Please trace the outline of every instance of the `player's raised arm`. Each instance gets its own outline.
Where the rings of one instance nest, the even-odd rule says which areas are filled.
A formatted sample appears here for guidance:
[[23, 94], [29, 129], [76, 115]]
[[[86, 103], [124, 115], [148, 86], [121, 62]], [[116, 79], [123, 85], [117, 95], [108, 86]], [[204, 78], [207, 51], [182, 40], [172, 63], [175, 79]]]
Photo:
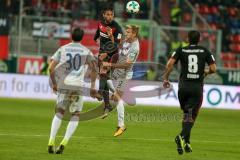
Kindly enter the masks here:
[[116, 68], [126, 69], [132, 66], [133, 62], [132, 61], [128, 61], [124, 63], [112, 63], [104, 62], [101, 64], [105, 67], [109, 67]]

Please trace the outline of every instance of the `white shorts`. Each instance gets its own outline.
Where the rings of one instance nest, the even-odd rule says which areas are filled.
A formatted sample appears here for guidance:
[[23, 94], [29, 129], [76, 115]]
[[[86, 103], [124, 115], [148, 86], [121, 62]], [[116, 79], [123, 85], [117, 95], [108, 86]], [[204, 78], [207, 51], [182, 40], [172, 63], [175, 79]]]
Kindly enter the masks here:
[[62, 94], [64, 93], [58, 93], [57, 96], [57, 103], [56, 107], [59, 108], [63, 109], [65, 112], [66, 108], [67, 110], [68, 108], [70, 113], [78, 112], [82, 111], [83, 105], [83, 97], [82, 95], [78, 95], [73, 93]]
[[123, 92], [125, 88], [126, 84], [127, 86], [127, 81], [129, 80], [122, 78], [123, 79], [120, 78], [116, 80], [113, 80], [113, 84], [115, 89]]

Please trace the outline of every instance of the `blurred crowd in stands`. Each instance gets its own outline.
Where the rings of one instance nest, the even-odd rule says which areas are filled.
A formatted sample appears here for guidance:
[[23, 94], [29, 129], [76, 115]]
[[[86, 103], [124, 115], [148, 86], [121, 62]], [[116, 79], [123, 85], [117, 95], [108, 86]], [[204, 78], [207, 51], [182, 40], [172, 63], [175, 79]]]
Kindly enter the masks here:
[[[75, 19], [84, 18], [91, 18], [97, 19], [100, 14], [101, 10], [106, 4], [114, 6], [116, 17], [122, 17], [131, 16], [126, 13], [125, 6], [127, 2], [126, 0], [24, 0], [23, 13], [27, 15], [41, 16], [54, 17], [66, 17]], [[1, 11], [8, 13], [12, 15], [19, 15], [19, 10], [20, 0], [1, 0], [0, 7]], [[136, 15], [135, 19], [136, 18], [146, 19], [149, 18], [150, 2], [152, 0], [138, 0], [139, 4], [140, 2], [141, 9], [140, 13]], [[160, 0], [154, 0], [154, 5], [159, 5]], [[159, 16], [158, 7], [157, 6], [156, 10]]]
[[[128, 18], [149, 19], [150, 14], [151, 2], [154, 2], [154, 20], [159, 24], [179, 27], [190, 27], [185, 24], [189, 23], [192, 26], [192, 21], [193, 13], [189, 9], [184, 0], [137, 0], [140, 4], [141, 8], [139, 14], [127, 14], [126, 11], [125, 6], [128, 1], [124, 0], [24, 0], [23, 10], [22, 14], [39, 17], [54, 17], [76, 19], [80, 19], [84, 18], [91, 19], [99, 19], [103, 7], [107, 4], [112, 5], [115, 11], [115, 16], [118, 17]], [[189, 0], [195, 9], [195, 10], [199, 12], [213, 30], [220, 29], [222, 30], [222, 51], [221, 58], [223, 61], [225, 67], [232, 68], [240, 67], [240, 0]], [[0, 0], [0, 12], [6, 13], [10, 15], [19, 15], [20, 0]], [[179, 45], [185, 45], [185, 39], [179, 36], [181, 33], [176, 31], [172, 31], [170, 41], [166, 43], [167, 47], [165, 56], [170, 51], [179, 47]], [[206, 36], [206, 39], [209, 39], [215, 43], [217, 40], [215, 35], [211, 36]], [[210, 41], [204, 41], [207, 43]]]
[[223, 61], [224, 67], [231, 68], [240, 68], [240, 0], [190, 0], [190, 1], [197, 10], [206, 20], [212, 29], [221, 29], [222, 31], [222, 51], [221, 58]]

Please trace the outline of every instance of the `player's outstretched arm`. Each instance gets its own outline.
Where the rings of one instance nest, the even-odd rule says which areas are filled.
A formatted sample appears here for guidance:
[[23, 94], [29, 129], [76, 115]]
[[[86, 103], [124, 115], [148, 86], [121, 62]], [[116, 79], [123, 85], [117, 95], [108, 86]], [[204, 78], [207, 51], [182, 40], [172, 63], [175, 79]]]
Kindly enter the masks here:
[[101, 64], [105, 67], [110, 67], [115, 68], [126, 69], [132, 66], [133, 62], [129, 60], [128, 60], [124, 63], [112, 63], [104, 62]]

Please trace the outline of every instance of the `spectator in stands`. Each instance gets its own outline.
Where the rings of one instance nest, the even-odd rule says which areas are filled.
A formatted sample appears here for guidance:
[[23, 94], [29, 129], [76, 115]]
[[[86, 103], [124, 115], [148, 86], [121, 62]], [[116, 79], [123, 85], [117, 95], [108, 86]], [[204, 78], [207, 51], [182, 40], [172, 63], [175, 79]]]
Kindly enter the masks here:
[[0, 0], [1, 1], [0, 4], [0, 12], [4, 14], [13, 15], [18, 15], [19, 13], [19, 0]]
[[154, 19], [158, 22], [160, 22], [160, 17], [161, 19], [160, 12], [160, 6], [161, 8], [160, 4], [161, 4], [160, 0], [155, 0], [153, 1], [154, 3]]
[[171, 8], [171, 26], [179, 26], [180, 25], [181, 17], [181, 12], [182, 12], [178, 4], [179, 3], [174, 2], [174, 7]]
[[42, 0], [37, 0], [37, 1], [34, 7], [33, 6], [34, 14], [37, 16], [42, 16], [44, 11], [44, 6]]
[[149, 13], [148, 13], [150, 9], [149, 10], [150, 6], [150, 3], [147, 3], [147, 0], [141, 0], [139, 4], [140, 4], [141, 8], [139, 15], [139, 18], [142, 19], [148, 19], [149, 17]]
[[81, 17], [82, 18], [86, 18], [86, 17], [90, 18], [92, 5], [92, 1], [84, 0], [80, 0], [81, 11], [80, 9], [81, 13], [80, 11]]
[[79, 2], [77, 1], [79, 0], [74, 0], [72, 3], [71, 11], [72, 15], [72, 19], [75, 20], [79, 20], [81, 16], [81, 6]]
[[115, 17], [122, 17], [124, 14], [125, 8], [124, 1], [122, 0], [118, 0], [114, 2], [114, 5]]
[[41, 69], [41, 74], [43, 75], [47, 75], [48, 73], [49, 64], [48, 61], [48, 56], [43, 56], [43, 63]]
[[148, 81], [153, 81], [157, 80], [157, 73], [153, 65], [150, 65], [148, 70], [147, 71], [147, 77], [146, 77]]
[[100, 19], [102, 14], [103, 13], [101, 13], [103, 9], [106, 4], [111, 5], [108, 3], [112, 3], [108, 0], [96, 0], [95, 3], [94, 7], [95, 5], [96, 14], [95, 19]]
[[64, 0], [62, 1], [58, 1], [58, 9], [59, 7], [58, 12], [58, 17], [70, 17], [70, 6], [71, 8], [70, 3], [68, 0]]

